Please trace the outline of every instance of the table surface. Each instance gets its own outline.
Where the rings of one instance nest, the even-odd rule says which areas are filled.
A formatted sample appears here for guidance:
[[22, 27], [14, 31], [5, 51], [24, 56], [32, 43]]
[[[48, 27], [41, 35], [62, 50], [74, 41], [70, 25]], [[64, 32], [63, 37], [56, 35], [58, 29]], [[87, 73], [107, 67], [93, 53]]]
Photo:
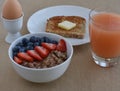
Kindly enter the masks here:
[[[89, 43], [83, 45], [75, 46], [74, 47], [74, 52], [71, 63], [68, 69], [64, 74], [63, 76], [56, 80], [52, 82], [46, 83], [38, 83], [40, 84], [29, 82], [20, 77], [15, 71], [12, 66], [10, 60], [8, 56], [8, 49], [10, 45], [9, 44], [5, 42], [5, 37], [7, 33], [4, 29], [1, 22], [0, 23], [0, 91], [46, 91], [119, 91], [120, 89], [120, 64], [116, 65], [115, 67], [109, 68], [102, 68], [98, 66], [94, 63], [92, 58], [91, 55]], [[32, 14], [38, 10], [51, 6], [58, 5], [76, 5], [92, 9], [93, 8], [100, 7], [105, 9], [106, 10], [113, 10], [117, 12], [120, 12], [119, 6], [120, 0], [73, 0], [75, 1], [71, 0], [19, 0], [23, 8], [24, 14], [24, 23], [23, 28], [21, 31], [21, 32], [23, 35], [29, 33], [26, 26], [29, 18]]]

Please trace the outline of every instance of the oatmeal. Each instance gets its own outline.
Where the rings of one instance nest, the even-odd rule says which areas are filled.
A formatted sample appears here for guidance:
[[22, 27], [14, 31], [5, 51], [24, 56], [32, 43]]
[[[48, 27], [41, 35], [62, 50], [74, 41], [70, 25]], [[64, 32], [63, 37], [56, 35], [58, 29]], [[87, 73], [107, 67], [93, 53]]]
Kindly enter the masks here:
[[49, 68], [60, 64], [64, 62], [67, 58], [67, 50], [65, 41], [62, 39], [61, 38], [58, 42], [54, 40], [47, 38], [49, 37], [43, 37], [41, 38], [33, 36], [28, 39], [27, 38], [23, 38], [22, 41], [21, 41], [17, 44], [16, 45], [13, 49], [13, 58], [15, 62], [23, 66], [31, 68]]

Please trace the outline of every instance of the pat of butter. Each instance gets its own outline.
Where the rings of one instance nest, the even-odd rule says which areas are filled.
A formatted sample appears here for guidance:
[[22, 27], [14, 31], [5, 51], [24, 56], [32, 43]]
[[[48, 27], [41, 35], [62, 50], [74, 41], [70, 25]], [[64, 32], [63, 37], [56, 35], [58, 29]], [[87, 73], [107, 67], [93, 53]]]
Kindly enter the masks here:
[[61, 29], [69, 30], [75, 27], [76, 25], [76, 23], [73, 23], [69, 21], [62, 21], [64, 22], [58, 23], [58, 27], [63, 28]]

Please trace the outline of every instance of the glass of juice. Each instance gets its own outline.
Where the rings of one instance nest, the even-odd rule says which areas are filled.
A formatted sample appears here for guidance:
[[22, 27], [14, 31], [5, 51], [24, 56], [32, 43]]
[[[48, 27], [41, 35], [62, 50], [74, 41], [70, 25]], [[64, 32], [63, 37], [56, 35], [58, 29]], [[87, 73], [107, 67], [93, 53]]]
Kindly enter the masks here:
[[115, 13], [110, 12], [106, 12], [91, 10], [91, 11], [89, 15], [89, 28], [90, 40], [90, 44], [92, 53], [92, 57], [93, 57], [95, 63], [102, 67], [111, 67], [118, 63], [118, 62], [120, 59], [120, 15]]

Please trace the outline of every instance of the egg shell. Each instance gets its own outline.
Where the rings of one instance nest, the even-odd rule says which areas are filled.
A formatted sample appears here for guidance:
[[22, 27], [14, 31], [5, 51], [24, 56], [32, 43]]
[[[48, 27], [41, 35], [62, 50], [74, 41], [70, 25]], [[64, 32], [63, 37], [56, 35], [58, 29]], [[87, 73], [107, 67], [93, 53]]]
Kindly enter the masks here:
[[19, 0], [6, 0], [3, 5], [2, 14], [3, 17], [7, 19], [16, 19], [22, 16], [22, 8], [19, 2], [17, 1]]

